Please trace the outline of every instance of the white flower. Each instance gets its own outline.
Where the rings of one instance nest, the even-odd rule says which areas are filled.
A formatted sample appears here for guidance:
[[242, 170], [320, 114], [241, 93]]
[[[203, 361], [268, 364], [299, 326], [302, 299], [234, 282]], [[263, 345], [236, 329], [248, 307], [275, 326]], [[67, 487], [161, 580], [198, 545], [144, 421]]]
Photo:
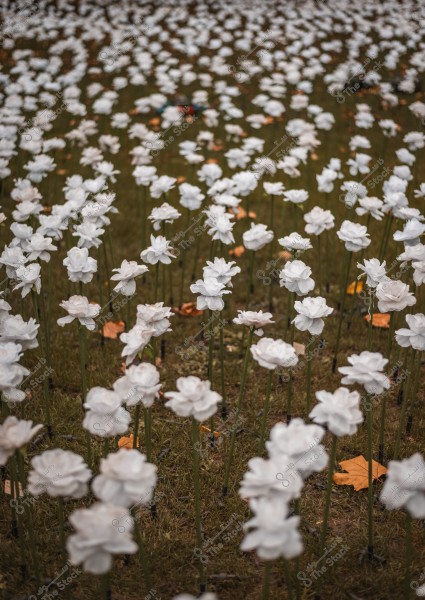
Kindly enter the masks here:
[[284, 190], [284, 186], [282, 182], [264, 182], [263, 185], [264, 189], [266, 193], [272, 196], [278, 196], [283, 195]]
[[170, 189], [174, 188], [176, 182], [175, 178], [164, 175], [153, 181], [150, 187], [150, 193], [153, 198], [160, 198], [164, 194], [168, 193]]
[[377, 220], [381, 221], [384, 215], [382, 211], [383, 201], [378, 198], [374, 197], [359, 198], [359, 206], [355, 210], [356, 214], [360, 216], [366, 215], [366, 214], [370, 215]]
[[102, 241], [98, 236], [102, 236], [105, 230], [99, 227], [96, 223], [85, 220], [80, 224], [75, 227], [75, 230], [72, 235], [78, 238], [77, 246], [80, 248], [85, 248], [89, 249], [93, 247], [97, 248], [101, 245]]
[[100, 462], [100, 474], [94, 480], [92, 484], [93, 493], [100, 501], [128, 508], [135, 504], [139, 505], [148, 504], [152, 498], [157, 479], [157, 467], [146, 461], [146, 456], [136, 449], [129, 449], [121, 448], [117, 452], [108, 454], [107, 458], [102, 458]]
[[164, 202], [161, 206], [153, 208], [151, 213], [147, 218], [152, 222], [154, 231], [159, 231], [163, 223], [172, 223], [182, 215], [176, 209], [166, 202]]
[[98, 304], [89, 302], [86, 296], [73, 295], [67, 300], [64, 301], [59, 305], [69, 313], [67, 316], [61, 318], [57, 320], [58, 325], [63, 326], [74, 321], [76, 319], [78, 319], [79, 323], [90, 330], [95, 330], [95, 323], [94, 318], [99, 315], [101, 308]]
[[415, 453], [409, 458], [399, 461], [390, 461], [388, 465], [388, 470], [385, 482], [380, 497], [381, 502], [390, 510], [404, 507], [410, 514], [414, 518], [421, 519], [425, 518], [425, 461], [420, 453]]
[[133, 296], [136, 291], [136, 283], [135, 279], [148, 271], [148, 268], [144, 265], [138, 265], [136, 261], [131, 261], [123, 260], [120, 267], [112, 270], [116, 272], [116, 274], [111, 276], [111, 280], [120, 282], [114, 287], [114, 291], [125, 296]]
[[137, 308], [137, 318], [136, 323], [154, 331], [153, 336], [158, 337], [162, 335], [167, 331], [171, 331], [169, 317], [173, 317], [172, 309], [169, 307], [165, 307], [163, 302], [159, 302], [154, 304], [138, 305]]
[[286, 287], [290, 292], [294, 292], [299, 296], [305, 295], [314, 289], [314, 280], [310, 277], [312, 270], [303, 261], [297, 260], [289, 261], [279, 274], [280, 280], [280, 287]]
[[136, 324], [130, 331], [122, 333], [120, 336], [120, 340], [125, 344], [125, 346], [120, 356], [126, 357], [126, 366], [132, 363], [139, 352], [142, 352], [149, 343], [155, 331], [152, 327], [148, 327], [143, 323], [139, 324]]
[[136, 185], [140, 185], [147, 186], [151, 185], [158, 177], [156, 173], [157, 170], [155, 166], [139, 165], [134, 168], [132, 175], [135, 179]]
[[346, 388], [340, 387], [333, 393], [327, 392], [323, 390], [316, 392], [316, 397], [319, 402], [310, 413], [309, 417], [315, 422], [328, 428], [335, 436], [352, 435], [357, 432], [357, 425], [363, 422], [363, 415], [359, 409], [360, 399], [360, 394], [356, 391], [351, 392]]
[[214, 311], [219, 311], [223, 310], [224, 306], [223, 294], [232, 293], [228, 290], [225, 290], [225, 285], [221, 283], [215, 278], [206, 278], [204, 279], [200, 279], [190, 286], [190, 291], [195, 294], [200, 294], [197, 298], [197, 310], [203, 310], [208, 309]]
[[337, 233], [338, 237], [345, 242], [345, 247], [348, 251], [357, 252], [369, 246], [371, 242], [367, 231], [367, 227], [347, 220], [344, 220], [339, 231]]
[[89, 256], [88, 249], [84, 247], [83, 248], [73, 247], [67, 253], [67, 257], [63, 260], [63, 264], [67, 267], [68, 276], [71, 282], [77, 282], [88, 283], [92, 281], [94, 273], [97, 273], [97, 260]]
[[414, 246], [420, 243], [420, 237], [425, 231], [425, 224], [421, 223], [418, 219], [414, 218], [413, 219], [407, 220], [402, 231], [396, 231], [393, 236], [395, 241], [400, 241], [404, 242], [405, 246]]
[[29, 261], [38, 260], [42, 260], [48, 262], [50, 261], [50, 251], [55, 251], [58, 249], [51, 243], [53, 239], [49, 237], [45, 237], [39, 233], [35, 233], [30, 239], [26, 247], [25, 251], [29, 253], [27, 258]]
[[134, 406], [141, 402], [146, 407], [152, 406], [155, 399], [159, 397], [159, 391], [161, 387], [159, 373], [156, 367], [150, 363], [142, 363], [138, 365], [132, 365], [125, 370], [125, 374], [115, 382], [113, 386], [114, 390], [120, 397], [122, 402], [129, 406]]
[[186, 377], [179, 377], [176, 382], [177, 392], [166, 392], [164, 397], [168, 399], [165, 406], [172, 409], [178, 416], [185, 417], [193, 416], [199, 422], [205, 421], [215, 413], [217, 409], [217, 405], [222, 399], [220, 395], [216, 392], [211, 390], [211, 385], [210, 381], [201, 381], [197, 376], [190, 376]]
[[360, 277], [366, 275], [366, 281], [367, 285], [371, 288], [376, 288], [378, 284], [389, 279], [386, 275], [386, 261], [380, 262], [377, 258], [373, 258], [369, 260], [365, 259], [363, 266], [361, 263], [357, 263], [357, 267], [364, 272]]
[[139, 548], [130, 535], [133, 529], [133, 520], [128, 510], [122, 507], [103, 503], [97, 503], [88, 508], [77, 509], [71, 514], [69, 521], [77, 531], [68, 538], [66, 546], [69, 553], [69, 559], [72, 565], [82, 564], [85, 571], [98, 575], [106, 573], [112, 568], [112, 554], [135, 554]]
[[28, 491], [35, 496], [45, 493], [52, 497], [64, 497], [68, 498], [79, 499], [86, 495], [88, 490], [87, 482], [91, 479], [92, 474], [81, 456], [70, 451], [57, 448], [51, 450], [47, 450], [41, 454], [32, 458], [31, 463], [32, 469], [28, 476]]
[[174, 258], [172, 251], [171, 243], [163, 236], [159, 236], [155, 237], [151, 234], [151, 246], [141, 252], [140, 258], [146, 263], [154, 265], [160, 262], [167, 264], [171, 264], [171, 258]]
[[312, 248], [311, 242], [308, 238], [304, 238], [296, 232], [294, 232], [289, 235], [279, 239], [278, 243], [288, 251], [304, 251]]
[[179, 186], [180, 200], [180, 204], [189, 210], [196, 210], [200, 208], [205, 196], [206, 195], [202, 194], [200, 188], [192, 185], [188, 183], [183, 183]]
[[250, 351], [254, 359], [263, 367], [270, 370], [274, 370], [278, 367], [283, 367], [287, 368], [297, 365], [298, 359], [294, 347], [280, 339], [276, 340], [269, 338], [262, 338], [258, 343], [251, 346]]
[[306, 233], [313, 235], [320, 235], [323, 231], [328, 230], [334, 227], [334, 222], [335, 218], [332, 214], [330, 210], [323, 210], [321, 207], [317, 206], [303, 216], [306, 223], [305, 229]]
[[406, 321], [409, 327], [410, 328], [401, 328], [395, 332], [396, 342], [402, 347], [411, 347], [416, 350], [423, 351], [425, 350], [425, 315], [421, 312], [416, 314], [410, 314], [406, 315]]
[[23, 351], [30, 349], [37, 348], [38, 344], [37, 338], [39, 325], [34, 318], [30, 318], [28, 321], [24, 321], [21, 315], [7, 315], [1, 320], [0, 329], [1, 341], [4, 342], [12, 341], [17, 343], [21, 346]]
[[121, 406], [121, 398], [115, 391], [109, 390], [102, 387], [94, 387], [88, 392], [83, 407], [87, 409], [83, 422], [83, 427], [93, 435], [105, 438], [123, 434], [127, 431], [131, 418], [131, 414]]
[[298, 314], [292, 322], [296, 325], [294, 326], [301, 331], [309, 331], [310, 334], [316, 336], [322, 333], [324, 326], [323, 318], [328, 316], [333, 312], [333, 308], [328, 307], [326, 304], [326, 299], [320, 296], [315, 298], [305, 298], [301, 301], [295, 301], [294, 305], [295, 309]]
[[384, 373], [384, 369], [388, 362], [388, 359], [384, 358], [381, 353], [375, 352], [363, 351], [358, 355], [352, 354], [347, 359], [351, 366], [341, 367], [337, 370], [345, 376], [341, 379], [342, 383], [347, 385], [358, 384], [363, 385], [367, 393], [377, 395], [381, 394], [385, 389], [389, 389], [391, 384], [389, 379]]
[[351, 208], [355, 205], [359, 198], [364, 198], [367, 194], [367, 188], [362, 184], [358, 182], [354, 181], [347, 181], [343, 183], [340, 189], [345, 192], [344, 197], [344, 201], [347, 208]]
[[268, 312], [264, 312], [261, 310], [257, 312], [255, 311], [245, 311], [238, 309], [238, 316], [233, 319], [233, 323], [246, 326], [250, 328], [254, 327], [256, 335], [261, 337], [264, 333], [262, 328], [267, 325], [274, 323], [272, 320], [272, 314]]
[[216, 280], [226, 286], [232, 287], [231, 280], [234, 276], [241, 272], [240, 266], [232, 266], [236, 264], [235, 261], [226, 262], [225, 258], [219, 258], [215, 257], [213, 262], [207, 260], [207, 266], [204, 267], [203, 270], [204, 279], [212, 278]]
[[21, 295], [22, 293], [22, 298], [26, 297], [30, 292], [34, 288], [37, 294], [39, 294], [41, 289], [41, 266], [37, 263], [29, 263], [31, 264], [21, 266], [16, 269], [15, 276], [16, 280], [19, 282], [14, 288], [14, 290], [22, 288]]
[[299, 204], [304, 202], [307, 201], [309, 195], [307, 191], [305, 190], [299, 189], [296, 189], [292, 190], [288, 190], [284, 191], [283, 195], [284, 197], [284, 201], [288, 202], [292, 202], [294, 204]]
[[[293, 475], [295, 468], [305, 480], [312, 472], [320, 472], [325, 468], [328, 462], [328, 456], [325, 447], [320, 443], [326, 431], [320, 425], [312, 424], [305, 424], [301, 418], [295, 418], [288, 424], [278, 423], [271, 429], [270, 436], [270, 441], [266, 441], [266, 447], [268, 452], [271, 457], [276, 457], [281, 467], [279, 477], [284, 487], [287, 486]], [[287, 460], [288, 455], [290, 460]]]
[[5, 265], [7, 277], [14, 280], [16, 273], [17, 269], [25, 264], [27, 260], [19, 246], [9, 247], [5, 246], [4, 250], [0, 257], [0, 264]]
[[197, 176], [200, 181], [205, 181], [207, 186], [211, 186], [217, 179], [221, 178], [223, 173], [221, 168], [217, 164], [213, 163], [205, 163], [201, 169], [197, 171]]
[[408, 306], [412, 306], [416, 303], [416, 299], [409, 289], [408, 285], [398, 280], [391, 280], [385, 281], [379, 283], [376, 288], [376, 296], [378, 300], [378, 308], [381, 313], [385, 313], [391, 311], [400, 311]]
[[302, 538], [298, 530], [300, 520], [299, 516], [288, 517], [289, 509], [287, 504], [278, 499], [265, 497], [251, 500], [250, 506], [255, 516], [245, 524], [244, 529], [249, 530], [240, 546], [242, 551], [256, 550], [258, 557], [265, 560], [274, 560], [281, 557], [291, 559], [301, 554], [303, 550]]
[[251, 229], [243, 233], [243, 241], [244, 245], [247, 249], [256, 251], [262, 248], [273, 240], [274, 234], [273, 232], [267, 229], [267, 225], [261, 224], [257, 224], [251, 223]]
[[283, 464], [291, 464], [291, 457], [280, 454], [267, 459], [256, 457], [249, 460], [248, 465], [248, 469], [245, 473], [240, 487], [239, 494], [242, 498], [274, 497], [284, 502], [289, 502], [293, 499], [300, 497], [303, 486], [303, 480], [297, 470], [294, 468], [286, 480], [279, 476], [284, 473]]
[[9, 458], [15, 453], [15, 451], [26, 446], [43, 426], [40, 424], [33, 427], [33, 422], [30, 420], [20, 420], [13, 416], [8, 416], [2, 424], [0, 424], [0, 466], [4, 466]]

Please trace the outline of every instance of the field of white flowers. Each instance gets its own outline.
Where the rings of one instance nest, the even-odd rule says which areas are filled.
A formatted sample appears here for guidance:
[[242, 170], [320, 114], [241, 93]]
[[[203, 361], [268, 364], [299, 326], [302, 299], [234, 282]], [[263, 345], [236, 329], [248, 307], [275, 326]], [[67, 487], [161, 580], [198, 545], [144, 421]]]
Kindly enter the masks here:
[[425, 338], [425, 212], [425, 8], [415, 0], [256, 1], [229, 3], [219, 0], [146, 2], [94, 0], [3, 1], [0, 11], [0, 475], [0, 591], [5, 600], [97, 599], [106, 600], [283, 600], [398, 600], [425, 596], [425, 394], [423, 385]]

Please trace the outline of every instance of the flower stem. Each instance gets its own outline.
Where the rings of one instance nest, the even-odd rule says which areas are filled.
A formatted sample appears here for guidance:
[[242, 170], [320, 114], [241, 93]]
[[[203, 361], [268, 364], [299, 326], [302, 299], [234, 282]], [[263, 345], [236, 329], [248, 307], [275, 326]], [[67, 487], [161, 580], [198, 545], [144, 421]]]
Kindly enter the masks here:
[[330, 505], [332, 486], [333, 477], [337, 442], [337, 436], [334, 434], [332, 434], [332, 438], [330, 454], [328, 479], [325, 499], [325, 503], [322, 527], [321, 535], [320, 550], [320, 557], [324, 553], [327, 535], [327, 531], [330, 509]]
[[410, 586], [411, 582], [411, 568], [413, 552], [412, 547], [412, 518], [409, 512], [406, 510], [406, 522], [405, 529], [406, 527], [405, 550], [405, 577], [404, 581], [405, 593], [405, 598], [410, 598], [411, 588]]
[[339, 347], [341, 331], [343, 317], [345, 305], [346, 293], [346, 289], [348, 284], [351, 264], [352, 256], [351, 250], [348, 255], [347, 264], [346, 269], [345, 280], [341, 289], [340, 302], [340, 309], [338, 327], [336, 344], [333, 362], [332, 368], [332, 372], [335, 372], [337, 362]]
[[[310, 412], [311, 402], [311, 381], [312, 365], [314, 354], [311, 350], [306, 357], [307, 363], [307, 385], [306, 394], [307, 414], [311, 413]], [[315, 336], [310, 336], [309, 347], [311, 347], [315, 340]]]
[[369, 394], [366, 394], [366, 407], [367, 429], [367, 448], [368, 470], [368, 556], [369, 560], [373, 560], [374, 552], [373, 507], [373, 451], [372, 443], [373, 431], [373, 422], [372, 405]]
[[[140, 411], [140, 401], [136, 406], [134, 418], [134, 423], [133, 444], [133, 448], [137, 448], [137, 440], [139, 432]], [[140, 449], [140, 444], [139, 447]]]
[[271, 386], [272, 382], [273, 370], [269, 370], [268, 374], [265, 401], [264, 405], [262, 421], [260, 434], [259, 449], [260, 456], [263, 452], [263, 450], [266, 427], [268, 419], [270, 400], [270, 396]]
[[144, 418], [145, 434], [146, 456], [149, 463], [151, 459], [151, 409], [149, 406], [148, 408], [144, 407]]
[[[250, 353], [250, 348], [252, 343], [254, 328], [251, 326], [249, 333], [248, 341], [243, 364], [241, 381], [238, 400], [236, 410], [235, 420], [237, 425], [239, 417], [244, 396], [247, 376]], [[234, 426], [232, 430], [229, 453], [226, 465], [224, 486], [222, 491], [224, 496], [227, 495], [230, 473], [233, 460], [235, 445], [237, 430], [237, 426]]]
[[[86, 350], [85, 345], [86, 339], [84, 327], [81, 323], [78, 323], [79, 333], [80, 361], [81, 380], [82, 396], [82, 406], [84, 404], [87, 392], [87, 384], [86, 361]], [[89, 468], [92, 468], [92, 456], [91, 439], [90, 434], [87, 430], [85, 433], [88, 460], [88, 464]]]
[[[199, 445], [199, 426], [196, 420], [192, 416], [192, 437], [193, 459], [194, 494], [195, 504], [195, 515], [196, 533], [197, 547], [202, 549], [203, 545], [201, 521], [200, 498], [200, 484], [199, 461], [199, 455], [198, 451]], [[201, 559], [199, 561], [200, 591], [203, 592], [206, 590], [206, 582], [204, 565]]]
[[[26, 502], [24, 502], [24, 508], [27, 524], [29, 535], [30, 547], [37, 585], [39, 586], [41, 581], [40, 576], [39, 565], [34, 532], [31, 514], [28, 506]], [[21, 485], [23, 490], [25, 489], [25, 485], [24, 462], [23, 457], [19, 450], [15, 453], [18, 469], [19, 477]]]
[[[396, 440], [393, 460], [397, 460], [399, 455], [402, 432], [404, 425], [407, 410], [408, 400], [410, 396], [410, 393], [412, 381], [412, 373], [415, 367], [416, 354], [417, 350], [413, 350], [412, 355], [410, 366], [403, 396], [402, 412], [400, 417]], [[420, 361], [419, 357], [419, 363], [417, 368], [419, 369]]]
[[270, 585], [271, 573], [271, 567], [272, 565], [270, 561], [267, 561], [265, 564], [263, 574], [262, 596], [261, 597], [262, 600], [268, 600], [269, 598]]
[[65, 536], [64, 525], [64, 503], [62, 497], [58, 497], [58, 509], [59, 525], [60, 545], [62, 557], [65, 562], [66, 556]]

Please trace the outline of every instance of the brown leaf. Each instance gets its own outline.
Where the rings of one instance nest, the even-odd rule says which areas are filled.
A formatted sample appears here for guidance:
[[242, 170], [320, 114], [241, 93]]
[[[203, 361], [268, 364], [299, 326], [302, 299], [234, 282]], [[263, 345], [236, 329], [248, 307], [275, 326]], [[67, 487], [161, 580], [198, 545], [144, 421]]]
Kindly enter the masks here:
[[186, 181], [186, 177], [182, 176], [178, 176], [180, 177], [177, 177], [177, 182], [178, 184], [182, 183]]
[[295, 342], [293, 342], [293, 346], [297, 355], [301, 355], [304, 356], [305, 354], [305, 346], [306, 345]]
[[184, 303], [179, 307], [174, 308], [174, 312], [183, 316], [194, 317], [196, 317], [203, 314], [203, 311], [196, 308], [196, 302], [186, 302], [188, 303]]
[[[133, 444], [134, 438], [133, 434], [128, 435], [130, 436], [122, 436], [118, 441], [118, 447], [120, 448], [131, 449], [133, 448]], [[139, 447], [139, 438], [137, 438], [136, 443], [136, 447]]]
[[346, 290], [347, 295], [354, 295], [354, 293], [359, 294], [363, 289], [363, 282], [357, 280], [349, 284], [349, 285]]
[[[390, 326], [390, 314], [386, 313], [374, 313], [372, 316], [372, 327], [383, 328], [387, 328], [387, 330]], [[363, 318], [368, 322], [370, 322], [370, 315], [368, 314]]]
[[[355, 490], [358, 491], [362, 489], [368, 488], [368, 463], [362, 455], [339, 463], [340, 467], [348, 473], [334, 473], [333, 480], [336, 485], [353, 485]], [[372, 459], [372, 479], [376, 480], [383, 475], [387, 473], [387, 468], [376, 461]]]
[[245, 247], [242, 245], [229, 250], [229, 255], [238, 258], [244, 254], [245, 252]]
[[113, 339], [117, 339], [118, 335], [119, 334], [125, 331], [125, 323], [122, 321], [113, 322], [115, 321], [107, 321], [103, 327], [102, 334], [104, 338]]

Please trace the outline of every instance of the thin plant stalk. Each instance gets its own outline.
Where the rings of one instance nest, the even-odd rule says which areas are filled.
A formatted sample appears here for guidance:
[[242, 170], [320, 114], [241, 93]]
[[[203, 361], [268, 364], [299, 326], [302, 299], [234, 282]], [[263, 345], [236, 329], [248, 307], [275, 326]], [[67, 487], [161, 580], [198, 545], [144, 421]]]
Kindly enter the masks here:
[[[306, 392], [306, 396], [307, 414], [311, 413], [310, 412], [311, 402], [311, 383], [312, 365], [314, 354], [314, 352], [310, 351], [306, 357], [307, 363], [307, 377]], [[309, 348], [313, 344], [315, 340], [315, 336], [311, 335], [309, 342]]]
[[337, 440], [337, 436], [334, 434], [332, 434], [332, 438], [330, 454], [329, 465], [328, 479], [326, 493], [322, 527], [320, 543], [320, 557], [324, 553], [327, 536], [327, 532], [330, 509], [331, 497], [332, 486], [336, 452]]
[[146, 588], [148, 591], [152, 589], [151, 577], [149, 560], [144, 541], [142, 532], [141, 531], [137, 520], [137, 516], [135, 512], [135, 507], [131, 511], [133, 518], [135, 534], [137, 544], [139, 548], [140, 558], [144, 575], [145, 582]]
[[420, 371], [421, 359], [419, 354], [418, 361], [415, 373], [413, 388], [413, 391], [410, 402], [409, 412], [406, 425], [406, 434], [410, 434], [413, 424], [413, 416], [416, 398], [419, 385], [420, 376]]
[[[140, 401], [136, 406], [135, 410], [134, 421], [133, 445], [133, 449], [137, 448], [137, 441], [139, 433], [140, 410]], [[140, 448], [140, 443], [139, 446]]]
[[264, 600], [269, 600], [270, 585], [271, 573], [271, 569], [272, 565], [270, 561], [267, 561], [265, 564], [263, 573], [263, 577], [262, 592], [261, 599]]
[[253, 273], [254, 261], [255, 254], [254, 250], [249, 250], [249, 277], [248, 284], [247, 299], [246, 304], [248, 308], [249, 304], [252, 295], [254, 291], [253, 277]]
[[409, 512], [406, 510], [406, 522], [405, 527], [406, 531], [405, 544], [405, 576], [404, 580], [405, 598], [409, 598], [411, 591], [411, 567], [413, 554], [412, 539], [412, 518]]
[[266, 389], [266, 394], [263, 412], [262, 422], [261, 426], [259, 446], [259, 453], [262, 454], [263, 450], [266, 429], [268, 418], [270, 402], [270, 398], [271, 386], [272, 382], [273, 370], [269, 370], [268, 375]]
[[[24, 501], [24, 510], [27, 523], [28, 533], [29, 533], [30, 549], [37, 585], [39, 586], [41, 581], [40, 577], [40, 573], [38, 557], [36, 546], [35, 537], [31, 514], [28, 505]], [[17, 466], [18, 468], [19, 478], [23, 491], [25, 488], [24, 460], [22, 455], [19, 450], [15, 454]]]
[[346, 291], [349, 279], [352, 256], [351, 250], [348, 254], [348, 256], [345, 277], [343, 284], [341, 288], [340, 303], [340, 310], [338, 326], [336, 344], [333, 362], [332, 368], [332, 372], [335, 372], [337, 363], [341, 332], [343, 316], [344, 312], [346, 296]]
[[373, 511], [373, 422], [372, 405], [369, 394], [366, 394], [366, 406], [365, 406], [367, 425], [367, 450], [368, 472], [368, 546], [367, 548], [369, 561], [373, 560], [374, 554], [374, 534]]
[[221, 413], [224, 420], [227, 416], [227, 402], [226, 398], [225, 377], [225, 372], [224, 349], [224, 333], [223, 324], [221, 323], [219, 324], [220, 330], [220, 355], [221, 377], [221, 386], [222, 406]]
[[[39, 334], [38, 338], [41, 352], [46, 363], [49, 368], [49, 359], [47, 351], [47, 347], [45, 343], [48, 340], [43, 340], [43, 336], [41, 330], [41, 318], [40, 309], [38, 303], [38, 296], [36, 290], [32, 289], [32, 296], [33, 300], [35, 317], [39, 325]], [[47, 427], [49, 438], [52, 438], [53, 434], [51, 415], [50, 397], [49, 390], [49, 383], [47, 377], [43, 377], [43, 393], [46, 413]], [[45, 330], [46, 336], [48, 332]]]
[[[378, 451], [378, 459], [381, 464], [384, 459], [384, 447], [385, 425], [386, 414], [387, 400], [387, 394], [384, 394], [382, 398], [380, 420], [379, 442]], [[396, 313], [392, 312], [390, 318], [390, 325], [388, 341], [387, 346], [387, 356], [390, 360], [391, 350], [391, 344], [394, 333], [395, 321], [395, 314]]]
[[62, 497], [58, 497], [58, 510], [59, 526], [60, 546], [62, 558], [65, 562], [66, 556], [65, 533], [64, 528], [65, 524], [64, 515], [64, 502]]
[[150, 462], [151, 458], [151, 407], [144, 407], [144, 418], [145, 436], [146, 454], [148, 462]]
[[394, 453], [393, 460], [397, 460], [399, 455], [400, 446], [402, 434], [403, 429], [406, 416], [408, 401], [409, 400], [412, 381], [412, 374], [415, 368], [415, 363], [417, 350], [413, 350], [411, 359], [410, 366], [403, 396], [402, 410], [399, 422]]
[[[211, 389], [214, 389], [213, 370], [213, 356], [214, 336], [213, 311], [209, 309], [209, 335], [208, 358], [208, 378], [211, 385]], [[210, 427], [211, 431], [210, 434], [210, 446], [214, 448], [215, 437], [214, 439], [215, 420], [213, 415], [210, 420]]]
[[[17, 522], [17, 534], [19, 542], [21, 562], [20, 566], [20, 570], [23, 577], [26, 575], [26, 563], [27, 565], [25, 548], [24, 531], [22, 519], [22, 511], [16, 509], [16, 505], [18, 504], [20, 496], [20, 492], [19, 479], [17, 471], [15, 458], [11, 457], [9, 462], [10, 470], [10, 483], [11, 499], [15, 501], [12, 505], [12, 510], [15, 523]], [[16, 526], [12, 522], [12, 532]]]
[[[193, 460], [194, 493], [195, 507], [195, 513], [196, 535], [197, 546], [201, 551], [203, 546], [203, 541], [201, 521], [200, 494], [200, 483], [199, 454], [198, 450], [199, 446], [199, 424], [192, 416], [192, 438]], [[203, 594], [206, 590], [206, 584], [205, 569], [202, 560], [202, 556], [200, 556], [199, 565], [200, 591]]]
[[318, 267], [317, 271], [319, 284], [319, 289], [320, 295], [321, 297], [323, 293], [322, 286], [322, 269], [321, 248], [321, 239], [320, 235], [317, 236], [318, 244]]
[[[85, 330], [84, 326], [78, 323], [79, 335], [80, 362], [82, 397], [82, 407], [83, 407], [87, 393], [87, 379], [86, 338]], [[87, 430], [85, 433], [87, 451], [88, 461], [88, 465], [91, 469], [92, 465], [92, 456], [91, 439], [90, 434]]]
[[[242, 404], [244, 397], [250, 353], [250, 349], [252, 342], [254, 332], [254, 328], [250, 327], [248, 341], [243, 364], [241, 381], [235, 417], [236, 422], [237, 424], [240, 414]], [[222, 492], [224, 496], [227, 495], [231, 468], [233, 461], [237, 431], [237, 427], [233, 427], [231, 437], [229, 453], [226, 464], [225, 473], [225, 479]]]

